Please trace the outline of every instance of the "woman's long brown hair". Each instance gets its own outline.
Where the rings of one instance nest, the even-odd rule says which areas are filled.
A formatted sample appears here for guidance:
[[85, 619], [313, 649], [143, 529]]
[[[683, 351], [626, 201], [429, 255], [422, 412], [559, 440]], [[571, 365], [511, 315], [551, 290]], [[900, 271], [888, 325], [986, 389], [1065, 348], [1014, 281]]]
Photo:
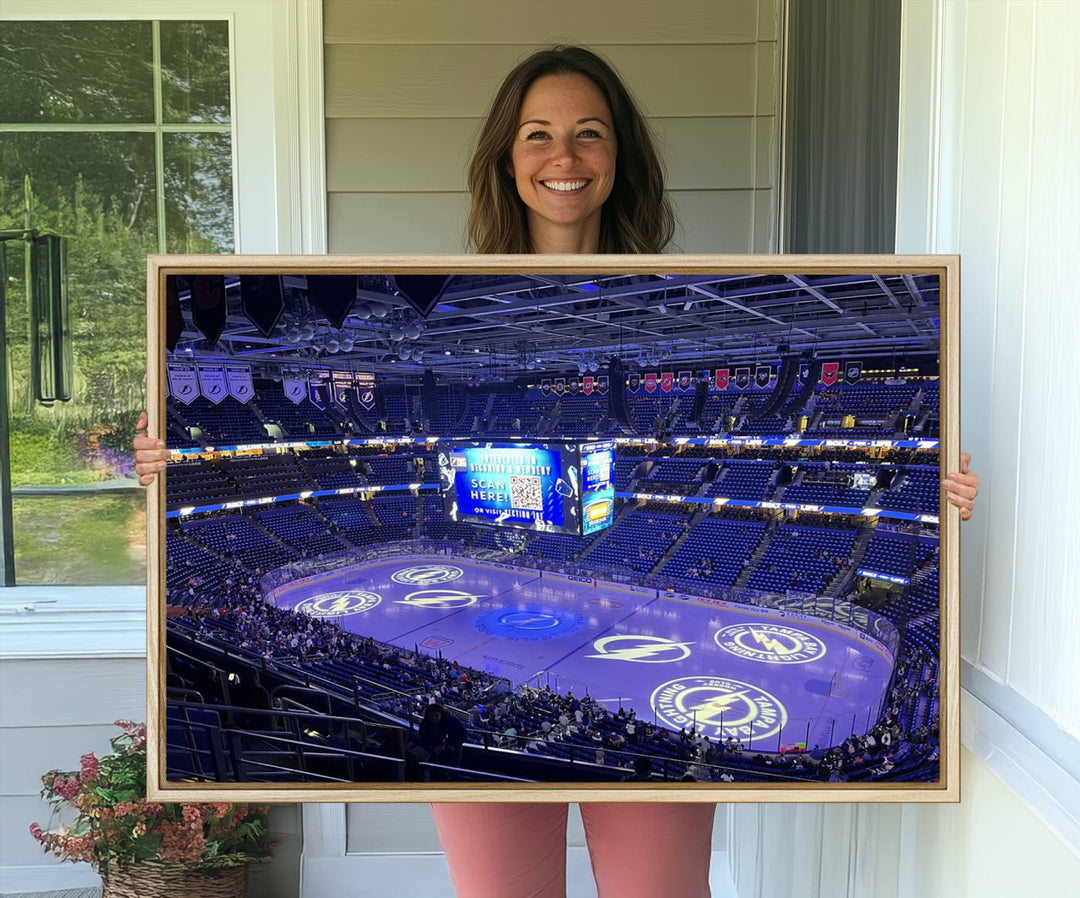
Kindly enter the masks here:
[[536, 79], [551, 74], [581, 74], [591, 79], [604, 96], [612, 113], [617, 145], [614, 182], [611, 193], [602, 210], [599, 253], [662, 253], [674, 235], [675, 219], [664, 189], [664, 172], [647, 123], [635, 100], [610, 65], [593, 52], [582, 47], [561, 45], [534, 52], [510, 72], [496, 94], [483, 126], [467, 175], [471, 199], [467, 228], [468, 249], [476, 253], [532, 253], [525, 208], [510, 172], [510, 152], [525, 94]]

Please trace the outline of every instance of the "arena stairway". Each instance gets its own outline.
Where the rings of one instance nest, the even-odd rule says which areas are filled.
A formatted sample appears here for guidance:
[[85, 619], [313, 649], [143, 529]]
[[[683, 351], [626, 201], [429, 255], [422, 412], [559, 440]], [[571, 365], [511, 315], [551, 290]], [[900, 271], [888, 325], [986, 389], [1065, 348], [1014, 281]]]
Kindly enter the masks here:
[[646, 581], [655, 576], [662, 570], [669, 560], [687, 540], [697, 525], [708, 513], [710, 506], [703, 506], [691, 516], [680, 535], [669, 546], [646, 575]]
[[759, 543], [755, 547], [746, 564], [732, 585], [732, 589], [740, 589], [745, 587], [757, 564], [768, 548], [773, 534], [779, 525], [777, 518], [771, 518], [767, 523]]
[[283, 539], [270, 529], [263, 525], [255, 515], [249, 510], [244, 512], [244, 516], [253, 528], [262, 532], [267, 535], [270, 540], [287, 550], [295, 558], [301, 558], [300, 554], [293, 545]]
[[920, 388], [916, 392], [911, 401], [906, 409], [902, 410], [902, 414], [906, 415], [917, 416], [924, 402], [925, 396], [925, 388]]
[[859, 527], [849, 563], [840, 570], [827, 585], [823, 594], [830, 597], [841, 597], [848, 592], [855, 579], [855, 573], [866, 553], [875, 530], [874, 519], [869, 519]]

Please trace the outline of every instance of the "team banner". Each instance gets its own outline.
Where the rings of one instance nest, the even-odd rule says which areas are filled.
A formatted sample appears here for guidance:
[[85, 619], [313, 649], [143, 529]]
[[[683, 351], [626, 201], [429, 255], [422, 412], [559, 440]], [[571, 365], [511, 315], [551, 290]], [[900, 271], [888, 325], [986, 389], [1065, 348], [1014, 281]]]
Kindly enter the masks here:
[[673, 372], [662, 372], [660, 382], [662, 392], [667, 393], [672, 391], [674, 380], [674, 376]]
[[295, 404], [302, 402], [307, 397], [307, 386], [302, 372], [296, 371], [285, 373], [284, 371], [282, 379], [284, 394], [289, 400]]
[[811, 375], [811, 364], [805, 361], [800, 363], [799, 377], [801, 382], [805, 384], [809, 379]]
[[821, 382], [828, 386], [833, 386], [838, 380], [839, 362], [826, 362], [822, 364]]
[[628, 389], [630, 393], [635, 393], [639, 392], [641, 379], [639, 373], [635, 372], [628, 375]]
[[862, 361], [850, 362], [846, 364], [844, 378], [846, 383], [853, 384], [858, 382], [861, 379]]
[[715, 370], [715, 385], [718, 390], [725, 390], [729, 383], [729, 368], [723, 368]]
[[707, 369], [703, 369], [698, 372], [698, 379], [708, 384], [711, 380], [711, 371]]
[[692, 377], [690, 371], [680, 371], [678, 375], [678, 386], [680, 390], [685, 392], [691, 388]]
[[578, 378], [575, 377], [570, 379], [569, 384], [569, 391], [572, 395], [576, 395], [579, 391], [580, 386]]
[[220, 363], [200, 363], [197, 367], [199, 386], [202, 395], [216, 405], [220, 403], [228, 394], [225, 377], [224, 365]]
[[329, 371], [323, 370], [310, 372], [308, 386], [308, 393], [310, 402], [321, 410], [325, 410], [327, 406], [328, 396]]
[[554, 383], [555, 391], [558, 396], [562, 396], [566, 391], [566, 383], [565, 378], [556, 378]]
[[167, 371], [173, 397], [186, 405], [190, 404], [199, 394], [197, 376], [195, 368], [192, 364], [173, 363], [168, 365]]
[[736, 386], [740, 389], [744, 389], [749, 386], [750, 380], [750, 367], [741, 367], [735, 369], [735, 380]]
[[374, 377], [369, 377], [365, 379], [357, 377], [357, 387], [360, 405], [366, 410], [370, 411], [375, 406], [374, 393]]
[[247, 403], [254, 395], [251, 365], [231, 363], [225, 363], [225, 374], [228, 390], [228, 394], [241, 403]]
[[593, 376], [584, 376], [583, 383], [583, 393], [586, 395], [591, 395], [593, 391], [595, 381]]
[[644, 380], [646, 392], [651, 394], [655, 392], [657, 388], [657, 374], [653, 372], [645, 373]]
[[334, 371], [331, 374], [330, 386], [331, 384], [330, 396], [331, 400], [343, 408], [348, 407], [349, 392], [354, 389], [354, 377], [352, 372]]
[[763, 388], [768, 386], [771, 380], [772, 374], [772, 366], [768, 365], [758, 365], [755, 371], [755, 381], [758, 386]]
[[607, 394], [609, 387], [609, 375], [600, 375], [597, 380], [597, 388], [600, 394]]
[[552, 383], [550, 378], [544, 378], [541, 383], [541, 390], [542, 394], [546, 397], [550, 396], [552, 392]]

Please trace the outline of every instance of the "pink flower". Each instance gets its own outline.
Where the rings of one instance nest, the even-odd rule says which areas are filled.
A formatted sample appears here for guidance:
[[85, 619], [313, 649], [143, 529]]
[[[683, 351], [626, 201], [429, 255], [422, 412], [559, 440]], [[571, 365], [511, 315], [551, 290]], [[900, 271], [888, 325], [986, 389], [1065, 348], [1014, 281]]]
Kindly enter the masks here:
[[99, 772], [99, 761], [93, 752], [81, 756], [81, 779], [85, 782], [92, 782], [97, 780]]
[[202, 821], [202, 814], [200, 808], [195, 805], [184, 805], [182, 812], [183, 820], [190, 823], [197, 823]]
[[58, 776], [54, 781], [52, 787], [54, 792], [62, 798], [69, 801], [79, 792], [79, 783], [73, 779], [68, 779]]
[[164, 822], [161, 827], [161, 857], [163, 861], [195, 862], [201, 859], [205, 846], [205, 840], [201, 827], [196, 827], [188, 824], [171, 822]]
[[41, 842], [43, 841], [43, 831], [41, 826], [37, 822], [33, 822], [30, 826], [30, 832], [32, 836], [36, 841]]

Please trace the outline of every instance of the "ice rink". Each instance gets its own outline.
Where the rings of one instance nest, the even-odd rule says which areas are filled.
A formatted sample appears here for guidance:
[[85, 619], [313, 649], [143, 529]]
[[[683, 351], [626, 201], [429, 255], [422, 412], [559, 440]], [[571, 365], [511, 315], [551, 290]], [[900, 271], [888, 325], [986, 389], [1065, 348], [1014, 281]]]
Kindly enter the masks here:
[[586, 692], [612, 710], [634, 707], [638, 717], [675, 730], [693, 724], [711, 738], [733, 737], [762, 751], [800, 743], [829, 745], [873, 725], [893, 668], [890, 656], [852, 630], [826, 621], [810, 621], [743, 605], [718, 606], [569, 577], [484, 562], [432, 556], [373, 561], [280, 587], [273, 595], [274, 604], [336, 621], [345, 629], [412, 651], [414, 647], [508, 679], [516, 686], [529, 681], [581, 696]]

